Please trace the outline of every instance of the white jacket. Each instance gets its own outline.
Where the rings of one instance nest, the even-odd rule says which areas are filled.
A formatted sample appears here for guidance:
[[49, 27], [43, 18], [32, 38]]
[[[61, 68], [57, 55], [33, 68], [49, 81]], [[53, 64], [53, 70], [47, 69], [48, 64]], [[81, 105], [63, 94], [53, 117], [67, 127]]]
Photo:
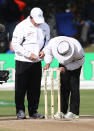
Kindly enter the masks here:
[[[77, 69], [84, 64], [84, 51], [80, 43], [75, 39], [70, 37], [63, 36], [59, 36], [57, 37], [56, 37], [50, 40], [48, 44], [44, 49], [45, 55], [44, 60], [46, 64], [51, 63], [54, 57], [57, 59], [60, 64], [64, 65], [67, 69], [68, 70], [73, 70]], [[60, 43], [62, 41], [67, 41], [72, 44], [74, 44], [74, 52], [72, 56], [70, 57], [72, 58], [67, 59], [65, 58], [64, 60], [64, 56], [62, 57], [63, 56], [58, 56], [57, 54], [57, 50], [55, 50], [55, 49], [57, 45], [57, 43]]]
[[[12, 44], [15, 54], [15, 60], [30, 62], [34, 62], [29, 59], [29, 58], [31, 54], [32, 53], [33, 53], [38, 56], [39, 56], [39, 53], [41, 49], [42, 49], [45, 44], [46, 46], [50, 38], [50, 29], [48, 24], [46, 23], [41, 24], [38, 26], [37, 27], [33, 25], [30, 21], [30, 17], [27, 17], [27, 18], [17, 25], [13, 33]], [[38, 61], [40, 61], [39, 59]]]

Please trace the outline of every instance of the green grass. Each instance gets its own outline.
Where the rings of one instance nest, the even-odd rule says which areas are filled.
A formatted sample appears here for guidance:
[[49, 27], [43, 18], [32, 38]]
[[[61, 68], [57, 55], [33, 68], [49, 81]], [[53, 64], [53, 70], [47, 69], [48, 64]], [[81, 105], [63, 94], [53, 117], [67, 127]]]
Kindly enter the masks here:
[[[14, 91], [0, 91], [0, 116], [15, 116], [16, 114], [14, 99]], [[81, 90], [80, 93], [80, 114], [83, 115], [94, 115], [94, 90]], [[42, 90], [40, 100], [39, 109], [38, 109], [41, 114], [44, 114], [44, 93]], [[50, 91], [48, 91], [48, 105], [49, 113], [50, 115], [50, 109], [51, 111], [50, 104]], [[57, 91], [55, 91], [55, 113], [57, 110]], [[25, 100], [26, 111], [26, 115], [28, 115], [27, 104], [27, 100]]]
[[80, 99], [80, 114], [85, 115], [94, 115], [94, 90], [81, 90]]

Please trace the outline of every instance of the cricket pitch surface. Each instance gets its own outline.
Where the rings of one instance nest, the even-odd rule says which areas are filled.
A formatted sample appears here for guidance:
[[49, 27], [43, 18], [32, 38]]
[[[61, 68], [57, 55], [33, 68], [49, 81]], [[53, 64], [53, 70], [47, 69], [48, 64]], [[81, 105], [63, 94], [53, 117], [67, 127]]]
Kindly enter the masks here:
[[94, 116], [79, 116], [81, 117], [77, 120], [69, 120], [63, 119], [57, 120], [47, 119], [49, 120], [41, 119], [43, 120], [33, 119], [31, 120], [28, 118], [24, 120], [17, 120], [16, 117], [0, 117], [0, 131], [94, 131]]

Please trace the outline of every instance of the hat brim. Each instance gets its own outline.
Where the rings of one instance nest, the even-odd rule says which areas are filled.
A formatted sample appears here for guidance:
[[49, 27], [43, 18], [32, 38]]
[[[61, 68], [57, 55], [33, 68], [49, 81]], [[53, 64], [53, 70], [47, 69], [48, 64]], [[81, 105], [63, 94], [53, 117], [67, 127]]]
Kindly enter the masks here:
[[67, 53], [63, 55], [61, 55], [59, 54], [57, 49], [60, 42], [57, 43], [52, 45], [52, 50], [53, 56], [57, 59], [59, 63], [63, 64], [67, 64], [70, 60], [71, 62], [72, 57], [74, 53], [74, 44], [70, 43], [69, 44], [70, 47], [68, 53]]
[[34, 18], [35, 23], [40, 24], [45, 22], [44, 17], [39, 18], [41, 17], [33, 17], [33, 20]]

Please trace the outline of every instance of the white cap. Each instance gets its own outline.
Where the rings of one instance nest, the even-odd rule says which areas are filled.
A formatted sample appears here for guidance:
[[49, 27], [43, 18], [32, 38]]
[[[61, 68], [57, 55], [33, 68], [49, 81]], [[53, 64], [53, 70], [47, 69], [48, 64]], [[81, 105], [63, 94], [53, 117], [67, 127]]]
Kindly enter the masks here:
[[30, 13], [30, 15], [38, 25], [39, 24], [46, 22], [44, 21], [43, 12], [40, 8], [36, 7], [32, 9]]

